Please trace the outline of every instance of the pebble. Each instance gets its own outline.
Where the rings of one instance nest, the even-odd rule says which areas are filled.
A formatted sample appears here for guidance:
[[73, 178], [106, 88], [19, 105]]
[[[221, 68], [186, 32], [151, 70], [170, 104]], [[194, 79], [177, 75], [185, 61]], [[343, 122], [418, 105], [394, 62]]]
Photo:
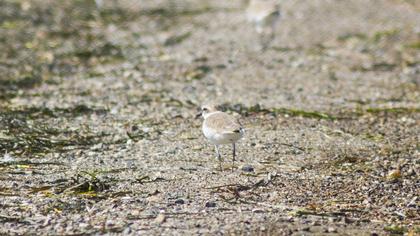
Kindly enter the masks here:
[[337, 231], [337, 229], [333, 227], [329, 227], [328, 230], [329, 233], [336, 233]]
[[388, 177], [389, 180], [396, 180], [402, 177], [401, 171], [397, 169], [395, 170], [393, 170], [389, 172], [387, 177]]
[[312, 222], [309, 224], [312, 226], [320, 226], [321, 225], [320, 222], [316, 221]]
[[182, 199], [177, 199], [176, 201], [175, 199], [175, 204], [183, 204], [186, 202]]
[[95, 145], [90, 148], [90, 150], [96, 151], [104, 149], [103, 148], [103, 143], [99, 143]]
[[254, 172], [254, 167], [250, 165], [245, 165], [242, 167], [242, 171], [247, 172]]
[[207, 207], [216, 207], [216, 203], [214, 202], [206, 202], [205, 205]]
[[410, 168], [407, 172], [407, 174], [405, 175], [410, 176], [415, 176], [416, 174], [415, 170], [412, 168]]
[[264, 210], [263, 209], [255, 208], [257, 209], [252, 209], [252, 212], [255, 213], [264, 213]]
[[304, 227], [300, 230], [303, 231], [309, 232], [310, 231], [310, 227]]
[[158, 224], [162, 224], [166, 219], [166, 216], [163, 214], [157, 214], [159, 215], [155, 218], [154, 222]]

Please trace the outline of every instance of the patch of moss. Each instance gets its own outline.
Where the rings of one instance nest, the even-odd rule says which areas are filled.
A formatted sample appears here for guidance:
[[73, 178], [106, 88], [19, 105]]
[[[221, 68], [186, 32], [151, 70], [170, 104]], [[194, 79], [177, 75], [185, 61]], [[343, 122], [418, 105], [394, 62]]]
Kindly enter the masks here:
[[84, 105], [66, 109], [58, 109], [38, 108], [34, 107], [20, 110], [5, 110], [4, 108], [0, 114], [0, 150], [4, 150], [8, 152], [12, 152], [18, 156], [25, 156], [40, 155], [51, 152], [63, 152], [71, 148], [86, 148], [101, 142], [103, 137], [108, 135], [103, 133], [97, 134], [87, 132], [61, 129], [53, 127], [45, 121], [49, 118], [61, 116], [77, 116], [97, 111], [89, 108]]
[[418, 113], [420, 112], [420, 108], [413, 108], [399, 107], [396, 107], [392, 108], [367, 108], [364, 112], [376, 114], [381, 113], [386, 113], [403, 114], [407, 114]]
[[136, 18], [144, 16], [170, 20], [172, 21], [176, 18], [190, 16], [199, 15], [211, 11], [218, 10], [208, 7], [204, 7], [196, 9], [182, 9], [167, 7], [160, 7], [149, 9], [143, 9], [136, 11], [132, 11], [116, 6], [111, 8], [107, 8], [99, 9], [99, 20], [107, 24], [110, 23], [114, 24], [123, 22], [136, 20]]
[[107, 109], [101, 108], [95, 108], [89, 107], [83, 104], [82, 104], [67, 108], [52, 108], [52, 109], [44, 107], [30, 107], [8, 108], [2, 108], [2, 111], [0, 113], [0, 117], [15, 117], [28, 119], [35, 119], [52, 117], [56, 118], [61, 116], [68, 117], [75, 117], [85, 115], [94, 114], [103, 114], [107, 112]]
[[20, 168], [23, 166], [28, 166], [26, 167], [35, 166], [52, 165], [64, 165], [63, 163], [57, 162], [35, 162], [28, 160], [24, 160], [20, 161], [12, 161], [2, 162], [0, 163], [0, 167], [7, 167], [14, 166]]
[[362, 137], [368, 140], [375, 141], [375, 142], [379, 142], [384, 140], [384, 136], [380, 134], [378, 134], [366, 133], [362, 135]]
[[[344, 111], [340, 112], [339, 116], [339, 119], [356, 119], [356, 118], [368, 115], [372, 115], [376, 117], [380, 117], [385, 115], [389, 116], [391, 115], [395, 116], [408, 115], [415, 114], [420, 112], [420, 108], [412, 107], [403, 107], [383, 108], [377, 107], [375, 108], [357, 108], [356, 110], [348, 111]], [[369, 135], [367, 135], [367, 138], [369, 138]]]
[[310, 55], [322, 55], [327, 48], [328, 47], [326, 47], [322, 44], [317, 44], [307, 50], [307, 53]]
[[[227, 110], [235, 112], [240, 114], [244, 116], [249, 116], [255, 114], [265, 114], [278, 115], [282, 114], [287, 115], [293, 117], [301, 117], [314, 119], [335, 120], [356, 119], [356, 118], [370, 114], [377, 116], [382, 116], [383, 114], [404, 115], [418, 113], [420, 113], [420, 108], [405, 107], [383, 108], [366, 108], [364, 109], [360, 108], [356, 110], [350, 111], [346, 110], [342, 111], [335, 115], [323, 112], [313, 111], [308, 111], [296, 109], [286, 108], [264, 108], [258, 104], [248, 107], [242, 104], [235, 104], [233, 105], [226, 103], [219, 106], [220, 110]], [[380, 137], [370, 137], [367, 134], [367, 138], [382, 138]]]
[[404, 47], [407, 48], [413, 49], [420, 50], [420, 40], [418, 41], [416, 41], [405, 45]]
[[79, 49], [67, 55], [72, 55], [77, 57], [82, 60], [87, 60], [94, 57], [109, 57], [120, 58], [124, 58], [122, 51], [122, 49], [117, 45], [108, 42], [102, 45], [91, 47]]
[[312, 118], [321, 119], [334, 120], [338, 118], [334, 116], [326, 113], [314, 111], [308, 111], [293, 109], [279, 108], [281, 109], [273, 109], [274, 113], [277, 114], [286, 114], [292, 116], [299, 116], [307, 118]]
[[295, 51], [302, 50], [302, 48], [300, 47], [295, 48], [287, 47], [281, 47], [273, 46], [272, 49], [279, 52], [284, 52]]
[[228, 110], [233, 111], [243, 115], [248, 116], [257, 113], [262, 113], [276, 115], [283, 114], [288, 115], [294, 117], [300, 117], [320, 119], [334, 120], [338, 118], [334, 116], [326, 113], [314, 111], [308, 111], [295, 109], [281, 108], [264, 108], [257, 104], [253, 106], [249, 107], [247, 107], [242, 104], [237, 104], [233, 105], [227, 104], [223, 104], [220, 106], [226, 110]]
[[191, 9], [179, 9], [161, 8], [157, 8], [139, 11], [141, 15], [157, 16], [164, 17], [173, 17], [186, 16], [190, 16], [199, 15], [207, 12], [217, 10], [209, 7], [201, 7], [203, 8]]
[[4, 79], [0, 79], [0, 91], [14, 90], [21, 89], [29, 89], [34, 87], [40, 84], [42, 80], [40, 76], [35, 75], [31, 75], [27, 74], [29, 75], [24, 75], [19, 78], [15, 79], [11, 78]]
[[106, 183], [98, 178], [97, 175], [101, 172], [99, 171], [96, 170], [92, 171], [82, 171], [78, 176], [77, 174], [76, 181], [77, 185], [73, 188], [73, 192], [76, 193], [92, 196], [96, 197], [96, 193], [99, 192], [109, 189], [110, 185]]
[[368, 71], [392, 71], [398, 67], [398, 65], [393, 63], [381, 62], [377, 62], [379, 63], [375, 63], [370, 66], [358, 66], [352, 67], [352, 70], [357, 71], [367, 72]]
[[392, 234], [401, 235], [403, 235], [406, 231], [407, 233], [407, 228], [402, 226], [392, 225], [390, 226], [386, 226], [385, 225], [384, 230]]
[[368, 38], [369, 37], [365, 34], [361, 33], [347, 33], [343, 35], [341, 35], [336, 39], [339, 41], [346, 41], [354, 38], [364, 40]]
[[302, 209], [298, 209], [298, 210], [291, 212], [290, 214], [298, 217], [305, 216], [314, 216], [331, 217], [341, 216], [345, 215], [345, 213], [339, 212], [318, 212], [311, 210]]
[[187, 32], [185, 33], [174, 35], [165, 40], [164, 45], [167, 46], [172, 46], [178, 44], [179, 44], [191, 36], [191, 32]]
[[185, 73], [185, 77], [189, 80], [199, 80], [203, 78], [209, 73], [213, 70], [212, 69], [210, 66], [204, 65], [200, 65], [202, 66], [198, 66], [192, 70]]
[[339, 159], [334, 160], [332, 164], [333, 166], [337, 167], [348, 163], [353, 164], [363, 162], [362, 158], [359, 157], [354, 155], [344, 155], [339, 157], [337, 158]]
[[378, 42], [384, 39], [386, 39], [397, 35], [401, 32], [400, 31], [399, 29], [389, 29], [391, 30], [380, 31], [376, 32], [372, 37], [372, 41], [374, 42]]
[[19, 20], [15, 20], [13, 21], [5, 21], [0, 24], [0, 28], [2, 29], [11, 30], [15, 30], [20, 28], [24, 26], [24, 22]]

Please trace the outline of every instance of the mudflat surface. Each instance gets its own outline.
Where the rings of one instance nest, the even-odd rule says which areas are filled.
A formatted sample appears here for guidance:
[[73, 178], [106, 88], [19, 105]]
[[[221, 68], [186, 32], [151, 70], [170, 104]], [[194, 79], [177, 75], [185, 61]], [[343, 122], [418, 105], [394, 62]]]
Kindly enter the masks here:
[[[415, 235], [420, 233], [419, 135], [420, 131], [420, 6], [417, 1], [389, 0], [366, 1], [362, 0], [331, 1], [327, 0], [282, 1], [282, 19], [276, 30], [276, 38], [267, 50], [259, 52], [255, 33], [244, 17], [244, 1], [169, 0], [165, 1], [107, 1], [99, 8], [91, 1], [47, 1], [3, 0], [0, 6], [0, 234], [78, 235], [111, 233], [181, 235], [197, 234], [302, 235], [343, 235], [400, 234]], [[213, 147], [207, 143], [201, 132], [201, 120], [193, 118], [202, 103], [218, 103], [222, 109], [237, 116], [246, 128], [246, 135], [238, 144], [238, 161], [232, 166], [229, 146], [222, 147], [224, 171], [219, 170]]]

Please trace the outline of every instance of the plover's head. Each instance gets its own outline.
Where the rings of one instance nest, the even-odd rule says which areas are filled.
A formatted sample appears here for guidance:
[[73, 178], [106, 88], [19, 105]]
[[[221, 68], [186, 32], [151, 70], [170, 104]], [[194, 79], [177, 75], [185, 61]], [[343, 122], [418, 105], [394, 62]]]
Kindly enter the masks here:
[[205, 120], [211, 113], [218, 111], [217, 110], [213, 105], [212, 105], [203, 105], [201, 108], [201, 114]]

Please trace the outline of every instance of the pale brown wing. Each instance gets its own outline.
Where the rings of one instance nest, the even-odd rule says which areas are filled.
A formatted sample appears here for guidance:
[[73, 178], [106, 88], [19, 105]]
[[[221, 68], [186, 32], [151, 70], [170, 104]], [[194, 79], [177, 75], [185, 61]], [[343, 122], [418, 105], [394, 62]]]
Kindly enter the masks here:
[[263, 19], [268, 17], [271, 15], [275, 15], [279, 13], [279, 4], [274, 1], [251, 1], [247, 9], [248, 14], [254, 15], [258, 15], [259, 17]]
[[240, 132], [242, 128], [240, 124], [236, 119], [236, 118], [226, 113], [222, 112], [218, 112], [210, 116], [205, 120], [205, 124], [207, 127], [212, 129], [219, 133], [238, 133]]

